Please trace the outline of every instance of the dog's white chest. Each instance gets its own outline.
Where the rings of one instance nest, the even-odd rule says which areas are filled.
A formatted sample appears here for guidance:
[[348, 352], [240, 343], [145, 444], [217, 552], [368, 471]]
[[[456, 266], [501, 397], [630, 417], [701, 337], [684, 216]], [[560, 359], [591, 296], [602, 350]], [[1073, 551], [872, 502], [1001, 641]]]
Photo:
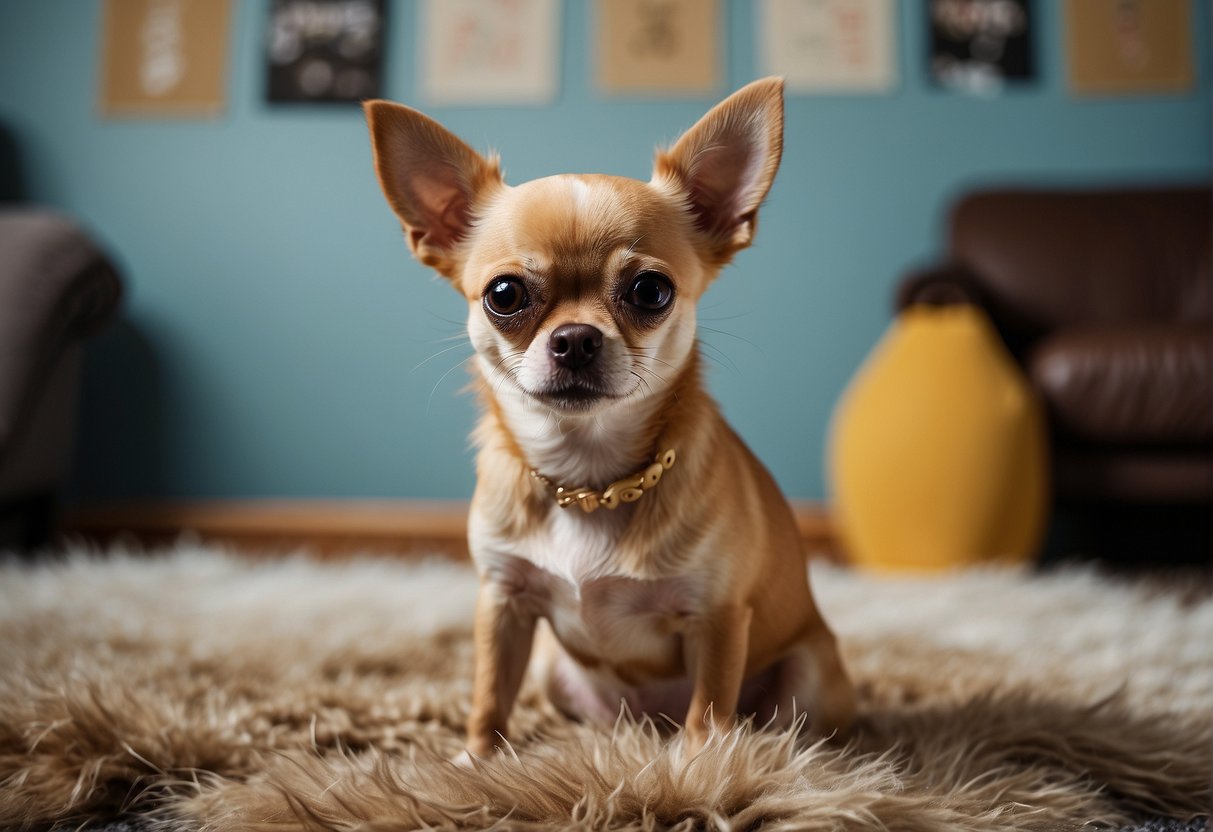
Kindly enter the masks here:
[[631, 676], [663, 675], [681, 667], [681, 633], [686, 622], [702, 610], [704, 598], [699, 585], [690, 575], [648, 580], [620, 575], [611, 562], [620, 523], [609, 516], [591, 523], [571, 511], [556, 513], [543, 531], [507, 553], [501, 550], [482, 556], [482, 567], [513, 599], [547, 620], [564, 649], [587, 666], [599, 666]]
[[568, 652], [587, 667], [603, 666], [603, 670], [615, 670], [632, 682], [654, 675], [665, 675], [681, 667], [681, 633], [685, 622], [698, 608], [692, 583], [684, 578], [641, 580], [620, 576], [604, 576], [573, 583], [522, 558], [511, 558], [506, 567], [512, 574], [511, 584], [519, 602], [533, 605], [536, 612], [548, 621], [556, 637]]

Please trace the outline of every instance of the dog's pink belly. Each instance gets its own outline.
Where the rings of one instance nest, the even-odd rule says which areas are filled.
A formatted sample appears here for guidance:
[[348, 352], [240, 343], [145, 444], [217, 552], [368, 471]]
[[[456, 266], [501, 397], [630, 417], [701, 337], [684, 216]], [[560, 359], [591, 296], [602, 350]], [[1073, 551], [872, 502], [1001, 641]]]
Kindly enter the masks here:
[[[693, 692], [692, 680], [686, 676], [650, 681], [640, 685], [627, 685], [609, 672], [598, 668], [586, 668], [561, 650], [552, 660], [548, 673], [548, 688], [555, 704], [571, 716], [598, 722], [613, 722], [625, 708], [632, 715], [664, 716], [681, 723], [687, 715]], [[775, 716], [780, 667], [777, 663], [743, 682], [737, 713], [744, 715], [754, 714], [761, 724]]]
[[613, 721], [625, 707], [633, 715], [649, 714], [654, 716], [662, 714], [681, 721], [690, 703], [691, 685], [689, 680], [682, 677], [651, 682], [638, 686], [627, 685], [607, 670], [586, 668], [566, 654], [561, 654], [549, 669], [549, 691], [555, 704], [571, 716], [599, 722]]
[[543, 613], [556, 637], [565, 650], [586, 666], [610, 669], [619, 677], [631, 683], [678, 675], [683, 667], [681, 625], [686, 613], [682, 611], [681, 597], [677, 590], [661, 583], [609, 578], [582, 584], [579, 594], [567, 590], [567, 585], [552, 594]]

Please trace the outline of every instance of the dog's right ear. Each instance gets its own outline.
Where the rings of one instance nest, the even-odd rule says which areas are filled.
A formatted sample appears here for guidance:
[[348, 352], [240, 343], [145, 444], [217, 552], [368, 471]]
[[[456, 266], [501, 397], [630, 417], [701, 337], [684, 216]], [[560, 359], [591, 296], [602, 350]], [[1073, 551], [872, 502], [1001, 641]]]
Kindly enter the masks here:
[[388, 202], [402, 223], [409, 246], [419, 261], [454, 279], [457, 275], [460, 259], [457, 245], [469, 232], [477, 202], [503, 183], [498, 160], [481, 156], [434, 120], [406, 106], [382, 100], [372, 100], [363, 104], [370, 131], [376, 172]]

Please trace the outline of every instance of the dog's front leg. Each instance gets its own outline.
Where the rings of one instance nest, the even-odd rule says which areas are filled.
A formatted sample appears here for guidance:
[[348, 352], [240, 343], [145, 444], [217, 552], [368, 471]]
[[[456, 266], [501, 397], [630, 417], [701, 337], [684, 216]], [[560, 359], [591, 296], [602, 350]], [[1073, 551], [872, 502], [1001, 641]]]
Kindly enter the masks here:
[[533, 612], [526, 610], [494, 581], [487, 580], [482, 583], [477, 599], [474, 626], [474, 674], [472, 704], [467, 727], [467, 751], [479, 757], [487, 756], [507, 735], [508, 721], [529, 660], [536, 622]]
[[713, 611], [699, 620], [686, 634], [684, 646], [688, 667], [693, 679], [693, 693], [685, 721], [687, 736], [687, 755], [692, 755], [702, 748], [712, 727], [727, 729], [734, 724], [746, 662], [752, 609], [746, 605], [730, 605]]

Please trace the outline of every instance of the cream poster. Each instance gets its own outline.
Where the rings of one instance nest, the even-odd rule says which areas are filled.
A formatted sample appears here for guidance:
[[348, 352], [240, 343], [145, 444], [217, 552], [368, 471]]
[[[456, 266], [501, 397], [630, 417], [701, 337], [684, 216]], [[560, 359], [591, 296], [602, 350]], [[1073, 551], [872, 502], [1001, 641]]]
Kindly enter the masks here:
[[419, 11], [422, 98], [430, 104], [548, 104], [555, 100], [559, 89], [559, 30], [561, 5], [558, 0], [423, 0]]
[[763, 73], [784, 76], [790, 93], [881, 93], [891, 91], [897, 84], [895, 33], [896, 4], [892, 0], [760, 0], [757, 48]]

